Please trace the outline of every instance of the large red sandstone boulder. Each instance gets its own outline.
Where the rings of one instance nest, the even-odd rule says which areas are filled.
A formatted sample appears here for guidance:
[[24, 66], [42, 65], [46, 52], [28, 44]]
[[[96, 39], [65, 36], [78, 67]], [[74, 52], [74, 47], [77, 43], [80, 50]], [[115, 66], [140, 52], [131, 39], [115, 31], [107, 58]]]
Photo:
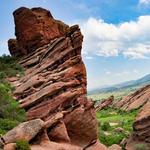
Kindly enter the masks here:
[[[17, 41], [21, 51], [24, 57], [20, 57], [19, 62], [25, 69], [25, 72], [23, 77], [13, 80], [9, 79], [9, 80], [15, 88], [14, 95], [19, 101], [21, 107], [25, 109], [27, 113], [28, 120], [40, 118], [45, 122], [43, 126], [48, 129], [43, 131], [34, 138], [32, 149], [41, 150], [51, 149], [57, 150], [61, 149], [68, 150], [79, 150], [86, 149], [94, 145], [100, 145], [97, 141], [98, 134], [97, 129], [97, 121], [94, 106], [92, 101], [87, 99], [86, 95], [87, 93], [86, 69], [82, 60], [81, 53], [83, 37], [81, 33], [78, 25], [70, 27], [61, 22], [54, 19], [49, 11], [41, 8], [35, 8], [31, 9], [25, 8], [20, 8], [14, 12], [14, 16], [15, 20]], [[50, 143], [43, 146], [43, 143]], [[101, 150], [106, 149], [101, 147]]]
[[32, 121], [22, 123], [13, 129], [6, 133], [3, 137], [3, 138], [5, 142], [5, 144], [7, 144], [15, 142], [18, 140], [24, 140], [29, 141], [35, 137], [44, 126], [44, 122], [40, 119], [35, 119], [37, 120], [30, 120]]

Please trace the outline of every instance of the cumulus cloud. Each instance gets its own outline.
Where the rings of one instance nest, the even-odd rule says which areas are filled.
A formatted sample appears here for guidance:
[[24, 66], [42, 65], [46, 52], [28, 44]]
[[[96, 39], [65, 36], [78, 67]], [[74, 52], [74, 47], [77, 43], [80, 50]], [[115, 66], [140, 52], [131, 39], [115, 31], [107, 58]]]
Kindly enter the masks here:
[[83, 47], [84, 49], [83, 54], [88, 55], [93, 55], [109, 57], [112, 56], [116, 56], [120, 55], [120, 54], [133, 59], [140, 59], [149, 58], [150, 54], [150, 16], [141, 16], [135, 21], [125, 22], [120, 24], [114, 25], [116, 24], [110, 24], [103, 21], [105, 20], [99, 20], [95, 18], [90, 18], [82, 23], [81, 24], [82, 31], [84, 35], [84, 40]]
[[150, 0], [139, 0], [139, 4], [143, 4], [141, 5], [145, 4], [143, 5], [147, 4], [146, 5], [150, 4]]
[[106, 70], [105, 73], [106, 75], [110, 75], [112, 73], [110, 71]]

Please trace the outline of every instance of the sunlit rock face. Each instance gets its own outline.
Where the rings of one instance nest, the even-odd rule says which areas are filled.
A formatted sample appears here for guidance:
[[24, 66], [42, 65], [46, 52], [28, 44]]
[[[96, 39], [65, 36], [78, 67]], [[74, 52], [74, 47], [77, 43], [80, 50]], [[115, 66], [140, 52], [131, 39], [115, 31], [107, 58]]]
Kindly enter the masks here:
[[66, 32], [69, 27], [60, 21], [55, 20], [49, 11], [42, 8], [36, 8], [30, 9], [23, 7], [18, 9], [12, 14], [14, 15], [15, 27], [15, 32], [17, 39], [18, 45], [22, 48], [20, 53], [27, 54], [36, 49], [44, 45], [49, 43], [52, 40], [58, 37], [65, 35]]
[[122, 100], [118, 101], [117, 103], [116, 101], [115, 107], [120, 108], [126, 111], [130, 111], [136, 109], [137, 109], [144, 106], [148, 101], [149, 103], [150, 95], [150, 85], [146, 85], [148, 86], [145, 86], [141, 88], [135, 92], [128, 95], [122, 98]]
[[[75, 25], [70, 27], [62, 22], [54, 19], [49, 11], [42, 8], [37, 8], [29, 9], [24, 7], [14, 11], [16, 40], [18, 47], [18, 51], [13, 48], [13, 53], [10, 45], [9, 47], [11, 54], [15, 56], [19, 54], [19, 62], [25, 69], [25, 73], [23, 77], [10, 80], [12, 84], [15, 88], [14, 95], [19, 102], [21, 107], [25, 109], [27, 113], [28, 120], [32, 120], [40, 117], [44, 121], [48, 121], [55, 115], [60, 112], [63, 114], [63, 118], [46, 131], [46, 135], [50, 141], [55, 142], [52, 144], [64, 143], [69, 144], [69, 149], [78, 150], [85, 148], [86, 149], [88, 148], [92, 150], [96, 148], [107, 149], [97, 142], [97, 123], [94, 106], [92, 101], [87, 99], [86, 95], [87, 93], [87, 89], [86, 70], [81, 55], [83, 36], [78, 25]], [[62, 148], [67, 150], [67, 146], [63, 145]], [[55, 150], [57, 150], [57, 146], [60, 148], [60, 145], [55, 146]], [[40, 141], [41, 141], [43, 136], [42, 135]], [[33, 147], [33, 149], [37, 146]]]

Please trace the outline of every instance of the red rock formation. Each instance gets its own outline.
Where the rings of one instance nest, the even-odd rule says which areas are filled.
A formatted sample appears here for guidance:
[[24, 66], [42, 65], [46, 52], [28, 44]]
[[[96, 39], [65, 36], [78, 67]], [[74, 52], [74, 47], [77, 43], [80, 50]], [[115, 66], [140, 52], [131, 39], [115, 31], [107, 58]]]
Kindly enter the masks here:
[[[27, 54], [36, 49], [44, 45], [49, 43], [52, 39], [62, 36], [65, 34], [69, 27], [60, 21], [55, 20], [49, 11], [42, 8], [36, 8], [30, 9], [23, 7], [18, 9], [13, 13], [15, 22], [15, 27], [16, 31], [15, 32], [17, 39], [18, 44], [20, 48], [21, 54]], [[13, 54], [14, 54], [11, 49], [10, 47], [10, 53]]]
[[149, 96], [149, 100], [144, 106], [141, 110], [136, 118], [136, 119], [133, 125], [134, 131], [134, 137], [141, 141], [146, 141], [144, 142], [150, 143], [150, 98]]
[[[20, 8], [14, 12], [17, 41], [21, 52], [16, 52], [24, 55], [19, 62], [26, 69], [24, 76], [19, 79], [10, 80], [12, 84], [15, 88], [14, 95], [20, 102], [20, 106], [27, 111], [28, 120], [40, 118], [44, 121], [49, 121], [57, 112], [63, 112], [64, 115], [60, 122], [54, 123], [54, 125], [46, 131], [49, 139], [56, 144], [64, 142], [67, 144], [75, 145], [76, 149], [87, 149], [90, 145], [91, 150], [95, 150], [91, 146], [97, 142], [97, 122], [93, 103], [86, 98], [87, 89], [86, 88], [86, 72], [84, 64], [81, 57], [81, 50], [83, 37], [77, 24], [76, 26], [69, 27], [61, 22], [54, 19], [49, 11], [41, 8], [35, 8], [31, 9], [25, 8]], [[34, 146], [38, 149], [40, 146]], [[58, 147], [62, 147], [59, 144]], [[63, 144], [64, 150], [68, 150], [65, 149]]]
[[135, 149], [134, 146], [139, 143], [144, 144], [150, 149], [150, 85], [148, 85], [144, 87], [129, 95], [125, 97], [120, 101], [115, 104], [117, 107], [127, 111], [133, 110], [139, 108], [140, 108], [140, 112], [139, 112], [133, 125], [133, 133], [129, 139], [127, 140], [127, 144], [126, 148], [129, 149]]
[[11, 39], [8, 41], [8, 45], [10, 53], [12, 56], [19, 57], [23, 55], [23, 54], [19, 48], [18, 43], [16, 39]]
[[110, 96], [109, 98], [105, 99], [98, 104], [97, 105], [95, 109], [97, 110], [95, 111], [99, 111], [108, 107], [112, 105], [114, 100], [114, 96]]
[[141, 88], [135, 92], [129, 95], [124, 97], [122, 100], [118, 101], [115, 105], [115, 107], [120, 108], [124, 110], [128, 111], [139, 108], [145, 105], [150, 99], [150, 85], [148, 85], [146, 86], [142, 88]]

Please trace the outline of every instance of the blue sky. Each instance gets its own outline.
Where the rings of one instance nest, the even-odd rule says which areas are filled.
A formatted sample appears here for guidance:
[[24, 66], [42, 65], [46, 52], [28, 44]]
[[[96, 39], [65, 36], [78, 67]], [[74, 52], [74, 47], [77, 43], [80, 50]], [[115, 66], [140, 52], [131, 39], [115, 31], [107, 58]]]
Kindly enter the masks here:
[[49, 9], [52, 13], [54, 17], [65, 22], [69, 24], [79, 24], [84, 35], [83, 51], [82, 55], [87, 68], [88, 80], [88, 88], [91, 89], [103, 86], [122, 82], [130, 80], [136, 79], [150, 73], [150, 68], [149, 70], [150, 62], [150, 0], [56, 0], [1, 0], [0, 5], [0, 15], [1, 21], [0, 26], [0, 55], [4, 54], [8, 54], [7, 45], [7, 40], [14, 37], [14, 23], [13, 19], [12, 12], [19, 7], [23, 6], [31, 8], [34, 7], [43, 7]]

